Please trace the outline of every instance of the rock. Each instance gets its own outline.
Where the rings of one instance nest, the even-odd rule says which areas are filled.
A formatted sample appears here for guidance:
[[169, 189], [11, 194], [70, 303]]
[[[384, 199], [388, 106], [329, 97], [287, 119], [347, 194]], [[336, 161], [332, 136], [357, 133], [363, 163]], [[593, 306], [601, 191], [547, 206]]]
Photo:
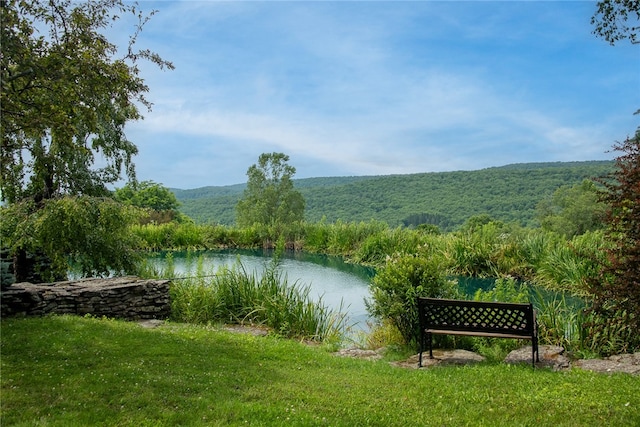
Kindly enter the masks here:
[[[538, 348], [540, 361], [536, 362], [536, 366], [543, 367], [549, 367], [556, 371], [569, 369], [571, 364], [569, 359], [564, 353], [564, 347], [545, 345], [540, 345]], [[505, 363], [514, 364], [524, 363], [531, 364], [532, 350], [531, 346], [524, 346], [509, 353], [505, 359]]]
[[[437, 349], [433, 351], [433, 359], [429, 358], [429, 353], [424, 351], [423, 355], [422, 366], [424, 368], [439, 365], [466, 365], [478, 363], [486, 359], [482, 356], [473, 352], [465, 350], [441, 350]], [[407, 368], [417, 369], [419, 362], [419, 354], [415, 354], [406, 360], [402, 361], [391, 362], [392, 366]]]
[[[606, 373], [622, 372], [634, 375], [640, 375], [640, 353], [616, 355], [603, 359], [595, 359], [579, 360], [572, 363], [564, 353], [564, 347], [546, 345], [539, 345], [539, 352], [540, 362], [536, 362], [536, 367], [548, 367], [555, 371], [567, 370], [574, 366], [590, 371]], [[423, 353], [422, 367], [426, 368], [441, 365], [467, 365], [481, 362], [486, 359], [482, 356], [471, 351], [461, 350], [437, 350], [433, 351], [434, 359], [429, 358], [428, 352]], [[385, 348], [374, 350], [366, 350], [355, 348], [341, 350], [333, 354], [343, 357], [351, 357], [366, 360], [380, 360]], [[531, 365], [531, 346], [525, 346], [511, 352], [505, 359], [504, 363], [515, 364], [521, 363]], [[419, 354], [415, 354], [406, 360], [390, 362], [392, 366], [411, 369], [418, 369]]]
[[252, 325], [229, 324], [222, 327], [226, 331], [236, 333], [243, 333], [252, 335], [257, 336], [265, 336], [269, 334], [269, 329], [265, 327], [261, 327]]
[[137, 323], [144, 328], [151, 329], [157, 328], [158, 327], [165, 323], [165, 321], [164, 320], [156, 319], [150, 319], [146, 320], [142, 320]]
[[640, 352], [632, 354], [624, 354], [611, 356], [603, 359], [584, 359], [575, 361], [573, 365], [582, 369], [596, 372], [607, 373], [622, 372], [634, 375], [640, 375]]
[[372, 350], [366, 350], [355, 348], [350, 348], [348, 349], [342, 349], [335, 353], [334, 354], [341, 357], [349, 357], [367, 360], [377, 360], [383, 357], [380, 351]]
[[103, 279], [98, 278], [45, 284], [17, 283], [2, 291], [0, 297], [1, 317], [18, 316], [40, 316], [50, 314], [88, 314], [98, 317], [103, 316], [130, 320], [151, 319], [161, 319], [169, 317], [171, 307], [169, 295], [170, 282], [166, 280], [144, 280], [131, 276]]

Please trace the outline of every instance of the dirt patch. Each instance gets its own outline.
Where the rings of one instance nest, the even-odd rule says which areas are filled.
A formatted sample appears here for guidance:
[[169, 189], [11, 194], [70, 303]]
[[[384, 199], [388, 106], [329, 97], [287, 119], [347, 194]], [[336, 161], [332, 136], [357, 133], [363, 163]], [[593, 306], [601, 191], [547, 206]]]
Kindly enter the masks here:
[[383, 349], [377, 350], [366, 350], [355, 348], [351, 348], [349, 349], [342, 349], [335, 353], [333, 353], [337, 356], [344, 357], [348, 357], [361, 359], [368, 360], [380, 360], [383, 356]]
[[144, 328], [151, 329], [156, 328], [164, 324], [165, 322], [164, 320], [154, 319], [151, 319], [147, 320], [139, 321], [138, 324]]
[[269, 329], [265, 327], [252, 325], [245, 325], [232, 324], [228, 325], [224, 325], [222, 329], [229, 332], [236, 333], [241, 333], [248, 334], [256, 336], [265, 336], [269, 334]]
[[[482, 356], [473, 352], [465, 350], [433, 350], [433, 359], [429, 358], [429, 352], [423, 353], [422, 368], [425, 368], [442, 365], [466, 365], [478, 363], [486, 359]], [[391, 362], [391, 365], [404, 368], [419, 369], [419, 354], [415, 354], [406, 360], [402, 361]]]

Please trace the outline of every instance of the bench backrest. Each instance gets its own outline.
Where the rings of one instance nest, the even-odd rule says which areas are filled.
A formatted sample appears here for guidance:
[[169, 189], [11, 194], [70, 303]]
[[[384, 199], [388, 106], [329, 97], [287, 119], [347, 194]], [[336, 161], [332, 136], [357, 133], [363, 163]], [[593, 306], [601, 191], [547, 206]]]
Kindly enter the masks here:
[[532, 304], [472, 301], [426, 298], [418, 298], [418, 305], [421, 331], [428, 329], [440, 330], [463, 331], [486, 333], [502, 333], [514, 335], [530, 336], [534, 333], [535, 325], [534, 310]]

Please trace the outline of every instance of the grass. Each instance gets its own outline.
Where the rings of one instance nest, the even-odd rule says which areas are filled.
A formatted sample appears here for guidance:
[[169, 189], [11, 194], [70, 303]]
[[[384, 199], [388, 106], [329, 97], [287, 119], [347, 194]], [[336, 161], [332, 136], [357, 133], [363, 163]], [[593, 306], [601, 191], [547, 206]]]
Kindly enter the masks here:
[[0, 425], [35, 426], [100, 425], [104, 426], [249, 425], [304, 425], [358, 426], [365, 425], [403, 426], [412, 425], [565, 426], [636, 425], [640, 424], [640, 378], [624, 374], [604, 375], [577, 370], [559, 373], [522, 366], [484, 364], [472, 367], [447, 367], [417, 370], [397, 368], [386, 363], [337, 358], [323, 349], [280, 338], [238, 335], [211, 327], [172, 323], [151, 330], [123, 321], [66, 316], [44, 318], [2, 319]]

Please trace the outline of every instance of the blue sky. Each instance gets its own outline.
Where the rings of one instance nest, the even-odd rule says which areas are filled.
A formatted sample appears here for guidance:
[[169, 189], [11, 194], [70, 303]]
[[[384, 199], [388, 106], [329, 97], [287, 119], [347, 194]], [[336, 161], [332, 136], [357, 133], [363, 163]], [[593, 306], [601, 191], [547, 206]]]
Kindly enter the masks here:
[[[264, 152], [283, 152], [297, 171], [295, 178], [395, 174], [479, 169], [513, 163], [611, 159], [610, 147], [635, 131], [640, 119], [632, 114], [640, 107], [640, 46], [623, 43], [614, 47], [593, 35], [590, 20], [596, 2], [387, 1], [290, 2], [142, 1], [143, 10], [158, 9], [139, 37], [139, 47], [152, 49], [175, 64], [175, 71], [162, 71], [146, 63], [141, 67], [155, 108], [141, 121], [128, 125], [127, 135], [141, 150], [136, 158], [138, 178], [181, 189], [246, 182], [246, 171]], [[122, 36], [125, 22], [115, 29]]]

